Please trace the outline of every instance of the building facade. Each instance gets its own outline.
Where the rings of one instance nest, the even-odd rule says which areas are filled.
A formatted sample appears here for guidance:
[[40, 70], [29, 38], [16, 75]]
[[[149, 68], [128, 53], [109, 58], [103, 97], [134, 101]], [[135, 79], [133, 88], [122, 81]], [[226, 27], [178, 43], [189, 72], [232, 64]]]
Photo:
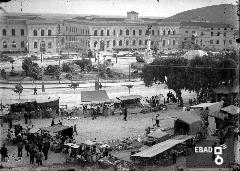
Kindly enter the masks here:
[[175, 22], [163, 22], [157, 19], [141, 18], [138, 17], [138, 13], [133, 11], [127, 13], [127, 18], [106, 18], [95, 16], [78, 17], [70, 19], [56, 19], [44, 18], [38, 15], [17, 15], [9, 14], [5, 11], [1, 9], [0, 12], [0, 28], [1, 32], [0, 39], [0, 52], [16, 52], [23, 51], [31, 53], [42, 53], [42, 47], [44, 47], [44, 53], [75, 52], [83, 52], [89, 49], [103, 51], [120, 49], [146, 49], [148, 45], [148, 38], [151, 42], [151, 47], [153, 50], [173, 52], [184, 49], [193, 49], [197, 44], [200, 49], [210, 49], [217, 50], [230, 49], [234, 47], [234, 30], [228, 25], [221, 23], [195, 22], [187, 22], [183, 23]]
[[180, 31], [181, 37], [181, 47], [179, 48], [186, 49], [190, 49], [194, 48], [194, 45], [198, 45], [196, 46], [201, 49], [222, 50], [235, 48], [234, 47], [234, 30], [230, 25], [222, 23], [197, 22], [188, 22], [184, 23], [181, 23]]
[[[41, 46], [45, 47], [44, 48], [44, 53], [55, 54], [53, 53], [58, 53], [59, 49], [61, 45], [61, 36], [57, 36], [63, 34], [62, 33], [62, 32], [58, 27], [62, 28], [62, 22], [57, 20], [46, 20], [39, 18], [35, 19], [26, 21], [27, 28], [28, 32], [27, 36], [28, 46], [27, 46], [29, 53], [37, 53], [41, 52]], [[59, 33], [60, 30], [60, 34]]]
[[12, 52], [16, 51], [20, 52], [22, 51], [26, 51], [27, 37], [27, 27], [25, 23], [26, 19], [26, 18], [19, 17], [17, 18], [11, 16], [7, 16], [6, 13], [6, 11], [2, 10], [0, 10], [0, 31], [1, 29], [0, 38], [0, 42], [1, 44], [0, 51]]

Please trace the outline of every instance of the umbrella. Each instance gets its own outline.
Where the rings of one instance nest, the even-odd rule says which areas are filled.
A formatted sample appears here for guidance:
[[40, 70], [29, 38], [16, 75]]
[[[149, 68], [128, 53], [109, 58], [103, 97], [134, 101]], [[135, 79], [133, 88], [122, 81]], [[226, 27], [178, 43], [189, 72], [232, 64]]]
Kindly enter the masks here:
[[90, 146], [91, 146], [96, 144], [97, 143], [90, 140], [87, 140], [83, 143]]
[[209, 55], [207, 53], [201, 50], [191, 50], [187, 52], [181, 57], [188, 59], [189, 60], [190, 60], [196, 57], [197, 56], [201, 57], [205, 55]]

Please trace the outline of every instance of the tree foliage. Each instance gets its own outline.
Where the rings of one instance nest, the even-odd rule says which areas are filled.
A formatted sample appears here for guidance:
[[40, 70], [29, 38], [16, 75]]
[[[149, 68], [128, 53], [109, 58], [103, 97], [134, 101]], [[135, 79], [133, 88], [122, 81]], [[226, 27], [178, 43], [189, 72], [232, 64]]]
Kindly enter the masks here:
[[92, 64], [91, 60], [88, 60], [84, 58], [80, 59], [82, 60], [78, 60], [74, 61], [75, 64], [79, 66], [80, 66], [81, 70], [82, 71], [87, 70], [90, 66], [91, 68]]
[[41, 79], [41, 69], [38, 65], [37, 63], [33, 63], [31, 59], [32, 58], [26, 58], [22, 63], [22, 67], [26, 74], [26, 76], [29, 76], [34, 78], [35, 79]]
[[19, 100], [20, 98], [20, 94], [22, 93], [23, 89], [22, 85], [21, 84], [17, 84], [14, 89], [13, 91], [19, 95]]
[[59, 75], [60, 73], [60, 69], [58, 65], [48, 65], [45, 70], [44, 73], [47, 75]]
[[232, 52], [227, 54], [211, 55], [200, 57], [196, 57], [189, 61], [182, 57], [176, 57], [160, 58], [156, 59], [149, 65], [145, 65], [142, 72], [143, 74], [143, 79], [146, 86], [150, 86], [154, 83], [166, 83], [169, 89], [173, 89], [176, 93], [177, 98], [179, 99], [182, 105], [181, 90], [195, 91], [197, 94], [208, 91], [209, 89], [213, 89], [217, 87], [223, 83], [227, 85], [233, 85], [237, 77], [237, 72], [240, 71], [236, 69], [237, 67], [238, 55], [234, 52]]

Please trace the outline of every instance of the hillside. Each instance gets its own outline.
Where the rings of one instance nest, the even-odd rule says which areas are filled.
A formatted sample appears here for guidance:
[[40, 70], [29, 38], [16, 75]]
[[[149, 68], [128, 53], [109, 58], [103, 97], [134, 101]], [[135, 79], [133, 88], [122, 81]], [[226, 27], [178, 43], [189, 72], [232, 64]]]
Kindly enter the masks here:
[[223, 4], [219, 5], [216, 5], [199, 8], [182, 12], [173, 16], [167, 18], [162, 21], [178, 22], [196, 20], [214, 22], [221, 22], [229, 24], [234, 25], [235, 28], [238, 28], [238, 23], [237, 8], [238, 7], [231, 4]]

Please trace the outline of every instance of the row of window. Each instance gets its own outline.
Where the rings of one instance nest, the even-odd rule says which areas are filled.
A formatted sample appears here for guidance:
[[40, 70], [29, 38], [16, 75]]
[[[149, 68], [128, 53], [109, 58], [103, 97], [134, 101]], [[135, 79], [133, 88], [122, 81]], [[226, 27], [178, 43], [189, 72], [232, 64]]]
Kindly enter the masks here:
[[[33, 31], [33, 36], [38, 36], [38, 32], [35, 28]], [[41, 37], [42, 36], [45, 36], [45, 30], [42, 29], [40, 32]], [[48, 36], [52, 36], [52, 30], [48, 29], [47, 34]]]
[[[3, 41], [2, 44], [3, 49], [4, 48], [8, 48], [8, 45], [13, 48], [17, 48], [17, 43], [14, 41], [13, 41], [10, 43], [6, 42], [8, 41]], [[23, 41], [21, 41], [20, 46], [22, 48], [26, 47], [25, 46], [25, 42]]]
[[[139, 40], [138, 43], [139, 46], [147, 45], [147, 42], [149, 41], [145, 40], [146, 41]], [[136, 40], [132, 40], [131, 46], [136, 46], [136, 42], [137, 44]], [[123, 42], [124, 41], [120, 40], [118, 42], [118, 46], [123, 46]], [[126, 40], [125, 43], [126, 46], [130, 46], [130, 41], [128, 40]], [[166, 46], [166, 40], [163, 40], [162, 42], [162, 46]], [[116, 45], [117, 41], [115, 40], [113, 40], [113, 47], [117, 45], [117, 43]], [[176, 41], [174, 39], [172, 42], [172, 45], [176, 45]], [[98, 43], [96, 40], [94, 43], [94, 46], [95, 48]], [[110, 41], [107, 41], [107, 47], [109, 47], [109, 45]], [[152, 47], [155, 42], [153, 41], [151, 41], [151, 42]], [[168, 42], [169, 46], [170, 45], [169, 43], [171, 42]], [[156, 42], [157, 43], [158, 45], [158, 42]]]
[[[6, 29], [2, 29], [2, 36], [7, 36], [7, 30]], [[16, 30], [15, 29], [11, 29], [11, 34], [12, 36], [16, 36]], [[25, 33], [24, 29], [20, 29], [20, 35], [23, 36], [25, 35]]]
[[[223, 30], [227, 30], [227, 28], [223, 28]], [[214, 30], [214, 28], [211, 28], [211, 30]], [[221, 28], [218, 28], [218, 30], [221, 30]], [[230, 30], [233, 30], [233, 28], [230, 28]]]
[[[210, 44], [214, 44], [214, 41], [212, 40], [210, 40]], [[218, 40], [216, 40], [216, 44], [220, 44], [220, 41]], [[231, 45], [232, 44], [232, 40], [229, 40], [229, 44]]]
[[[163, 30], [163, 35], [166, 35], [167, 32], [168, 35], [172, 34], [174, 35], [177, 33], [175, 32], [177, 31], [173, 30], [174, 31], [168, 30], [166, 33], [166, 30]], [[158, 30], [152, 30], [149, 34], [154, 35], [155, 35], [156, 31], [158, 36], [159, 34], [160, 36], [160, 31]], [[126, 34], [127, 36], [130, 35], [130, 30], [127, 29], [125, 32], [125, 36]], [[98, 30], [94, 30], [94, 36], [98, 36]], [[136, 32], [136, 30], [132, 30], [132, 34], [134, 37], [137, 33]], [[142, 30], [138, 30], [138, 34], [140, 37], [143, 33], [142, 32]], [[123, 34], [123, 30], [120, 29], [119, 31], [119, 35], [122, 36]], [[100, 32], [100, 36], [104, 36], [104, 30], [101, 30]], [[106, 35], [109, 36], [110, 36], [110, 30], [107, 30], [107, 31]], [[114, 37], [116, 35], [116, 31], [114, 30], [113, 29], [113, 33]], [[148, 31], [147, 29], [145, 32], [145, 35], [148, 35]]]
[[73, 33], [77, 33], [83, 35], [89, 35], [89, 30], [79, 29], [81, 28], [75, 27], [69, 27], [69, 31], [67, 26], [66, 25], [66, 32], [70, 31], [68, 32]]
[[[217, 31], [216, 36], [219, 36], [223, 33], [218, 32]], [[196, 35], [196, 31], [192, 31], [191, 33], [194, 35], [195, 33]], [[211, 32], [211, 36], [214, 36], [214, 32]], [[186, 30], [185, 33], [188, 34], [189, 32], [190, 31]], [[225, 33], [224, 31], [223, 36], [226, 37], [226, 32]], [[204, 34], [202, 31], [200, 35], [203, 36]]]
[[[219, 36], [221, 36], [219, 35], [223, 33], [217, 32], [216, 35]], [[214, 36], [214, 32], [211, 32], [211, 36]], [[226, 32], [225, 33], [224, 31], [223, 36], [226, 37]]]
[[[53, 48], [52, 43], [51, 41], [49, 42], [48, 42], [47, 46], [48, 44], [47, 48], [49, 49]], [[38, 47], [38, 42], [34, 42], [34, 44], [33, 45], [36, 50]], [[40, 44], [39, 42], [39, 46], [40, 48]]]

